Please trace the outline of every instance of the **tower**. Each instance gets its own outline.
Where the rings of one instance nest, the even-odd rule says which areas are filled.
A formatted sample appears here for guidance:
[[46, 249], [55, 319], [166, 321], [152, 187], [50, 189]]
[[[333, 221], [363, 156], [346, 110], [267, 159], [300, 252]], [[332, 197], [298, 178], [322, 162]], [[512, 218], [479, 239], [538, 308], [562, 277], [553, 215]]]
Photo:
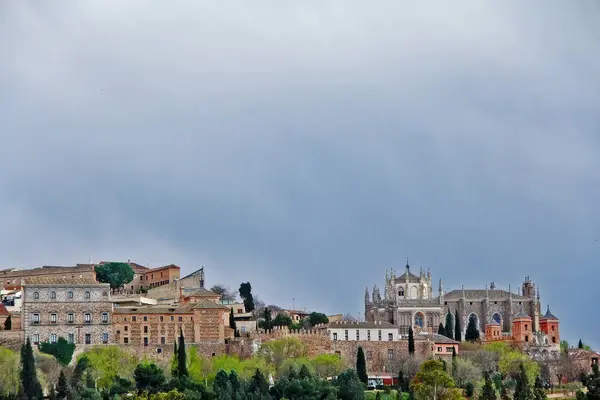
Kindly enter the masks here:
[[515, 341], [523, 343], [529, 343], [532, 338], [532, 318], [522, 309], [514, 316], [512, 326], [512, 333]]
[[540, 329], [543, 333], [547, 335], [549, 344], [556, 346], [560, 346], [559, 319], [551, 313], [550, 309], [548, 304], [546, 314], [541, 318], [540, 323]]

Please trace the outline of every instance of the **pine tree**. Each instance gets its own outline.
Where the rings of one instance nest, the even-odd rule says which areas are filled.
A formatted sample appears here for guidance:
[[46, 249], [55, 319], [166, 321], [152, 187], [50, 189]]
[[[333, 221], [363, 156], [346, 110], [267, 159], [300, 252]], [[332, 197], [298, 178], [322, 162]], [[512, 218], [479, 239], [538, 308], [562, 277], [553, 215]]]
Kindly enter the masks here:
[[485, 379], [484, 384], [481, 390], [481, 394], [479, 396], [479, 400], [496, 400], [497, 398], [495, 389], [492, 381], [490, 378], [488, 373], [485, 373]]
[[21, 346], [21, 369], [20, 378], [24, 397], [30, 400], [35, 399], [42, 399], [43, 393], [41, 385], [37, 377], [34, 356], [32, 346], [29, 338], [28, 337], [26, 343]]
[[185, 342], [183, 332], [180, 327], [180, 333], [178, 351], [178, 363], [177, 370], [179, 379], [180, 378], [189, 376], [188, 375], [186, 360], [186, 353]]
[[57, 390], [57, 394], [56, 392], [57, 398], [59, 400], [63, 400], [67, 397], [69, 390], [67, 383], [67, 380], [63, 370], [61, 370], [58, 381]]
[[295, 370], [293, 366], [294, 365], [290, 365], [288, 369], [288, 373], [287, 377], [290, 381], [292, 380], [296, 380], [298, 379], [298, 375]]
[[455, 315], [455, 332], [454, 339], [459, 342], [463, 341], [462, 340], [462, 336], [460, 320], [458, 312], [458, 311], [456, 308]]
[[519, 374], [517, 378], [517, 382], [513, 397], [514, 400], [533, 400], [534, 396], [533, 392], [528, 380], [524, 366], [521, 364], [519, 368]]
[[10, 313], [9, 315], [6, 319], [4, 323], [4, 330], [11, 330], [12, 326], [12, 321]]
[[449, 310], [446, 315], [445, 326], [445, 333], [444, 335], [450, 339], [454, 339], [454, 332], [453, 319], [452, 315]]
[[545, 400], [547, 399], [546, 392], [543, 387], [543, 384], [540, 376], [538, 375], [536, 378], [533, 391], [535, 400]]
[[414, 335], [412, 327], [409, 327], [408, 346], [409, 355], [414, 355], [415, 351]]
[[579, 339], [578, 346], [579, 349], [583, 349], [584, 347], [583, 343], [581, 339]]
[[468, 399], [469, 398], [473, 397], [474, 393], [474, 386], [472, 382], [467, 382], [465, 389], [465, 395]]
[[312, 377], [310, 372], [306, 364], [302, 364], [302, 365], [299, 372], [299, 378], [302, 379], [309, 379]]
[[438, 327], [438, 334], [446, 336], [445, 335], [445, 330], [444, 325], [441, 321]]
[[474, 318], [469, 318], [469, 320], [465, 336], [465, 340], [467, 341], [474, 342], [478, 340], [479, 340], [480, 334], [476, 326], [476, 319]]
[[359, 346], [357, 353], [356, 369], [358, 377], [361, 382], [366, 385], [368, 384], [368, 377], [366, 369], [366, 362], [364, 353], [363, 348]]
[[178, 377], [178, 358], [179, 356], [177, 344], [177, 339], [174, 343], [174, 348], [173, 355], [171, 363], [171, 373], [172, 377]]
[[269, 389], [269, 385], [265, 377], [259, 369], [256, 370], [248, 386], [248, 393], [255, 393], [264, 394], [268, 393]]

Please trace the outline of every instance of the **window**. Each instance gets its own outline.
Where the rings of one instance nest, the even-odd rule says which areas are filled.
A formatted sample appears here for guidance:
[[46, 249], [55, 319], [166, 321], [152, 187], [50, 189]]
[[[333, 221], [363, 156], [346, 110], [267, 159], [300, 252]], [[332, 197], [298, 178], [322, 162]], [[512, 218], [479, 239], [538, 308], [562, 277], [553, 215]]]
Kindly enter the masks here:
[[529, 342], [529, 336], [526, 335], [525, 338], [525, 342]]
[[136, 316], [132, 316], [132, 321], [136, 321], [137, 317], [136, 319]]
[[237, 309], [237, 313], [243, 313], [243, 310], [241, 309]]
[[163, 335], [163, 337], [161, 337], [161, 344], [165, 344], [166, 343], [166, 339]]
[[107, 344], [108, 342], [108, 333], [102, 333], [102, 343]]
[[556, 341], [556, 337], [552, 337], [552, 341], [555, 345]]
[[393, 360], [394, 358], [394, 350], [392, 349], [388, 349], [388, 353], [387, 354], [388, 356], [388, 360]]
[[160, 316], [159, 318], [160, 322], [163, 322], [163, 316]]
[[398, 294], [399, 296], [403, 297], [404, 295], [404, 288], [400, 288]]
[[143, 332], [146, 333], [148, 333], [148, 326], [144, 326], [143, 328]]
[[124, 331], [127, 332], [128, 330], [128, 326], [124, 326]]
[[67, 313], [67, 322], [69, 323], [73, 323], [74, 321], [74, 315], [73, 313], [69, 313], [68, 315]]
[[148, 319], [147, 316], [143, 316], [143, 320], [145, 323]]
[[370, 341], [371, 339], [371, 331], [369, 330], [367, 330], [367, 340]]
[[103, 313], [102, 316], [102, 323], [107, 323], [109, 322], [108, 317], [108, 313]]
[[68, 343], [70, 344], [74, 344], [74, 334], [70, 333], [68, 335]]
[[84, 322], [87, 324], [91, 323], [91, 314], [89, 313], [85, 313], [84, 316]]
[[85, 344], [91, 344], [91, 334], [87, 333], [85, 335]]
[[57, 315], [56, 313], [52, 313], [50, 316], [50, 320], [53, 324], [57, 323]]
[[40, 322], [40, 314], [33, 314], [32, 319], [33, 324], [39, 324]]
[[528, 330], [528, 324], [525, 324], [525, 330]]
[[178, 319], [179, 322], [182, 322], [182, 316], [179, 316]]
[[52, 291], [50, 294], [50, 299], [56, 299], [56, 292]]
[[469, 302], [470, 305], [473, 305], [473, 302]]
[[339, 357], [341, 357], [341, 351], [335, 351], [335, 355]]
[[373, 359], [372, 358], [372, 351], [367, 351], [366, 356], [367, 360]]
[[455, 347], [446, 347], [446, 352], [448, 353], [452, 353], [454, 348]]
[[382, 331], [380, 330], [378, 330], [378, 340], [381, 341], [382, 339]]
[[174, 321], [174, 316], [170, 316], [170, 321]]
[[51, 343], [55, 343], [57, 342], [57, 338], [56, 334], [50, 334], [50, 341]]
[[73, 292], [71, 291], [70, 290], [67, 294], [67, 298], [72, 299], [73, 297]]
[[162, 349], [161, 348], [157, 348], [157, 352], [158, 354], [162, 353]]
[[241, 328], [241, 333], [246, 333], [246, 328], [247, 327], [243, 326]]
[[126, 344], [128, 344], [129, 340], [129, 339], [128, 337], [124, 337], [123, 339], [123, 343]]
[[144, 342], [144, 346], [148, 346], [149, 341], [148, 338], [149, 337], [144, 337], [143, 344]]
[[393, 341], [393, 333], [389, 333], [388, 336], [388, 341]]
[[556, 331], [555, 330], [555, 326], [552, 326], [551, 329], [552, 332]]
[[88, 299], [92, 296], [91, 295], [89, 291], [86, 291], [84, 296], [87, 300]]
[[39, 342], [39, 334], [34, 334], [33, 337], [33, 342], [34, 344], [38, 344]]
[[442, 347], [437, 347], [437, 351], [440, 352], [442, 352]]
[[337, 333], [333, 333], [333, 340], [336, 341], [338, 340]]
[[33, 298], [37, 300], [38, 298], [39, 300], [39, 292], [34, 292], [33, 294]]
[[347, 341], [349, 338], [348, 334], [348, 330], [345, 330], [345, 340]]
[[360, 340], [360, 332], [357, 328], [356, 333], [356, 339], [357, 341]]

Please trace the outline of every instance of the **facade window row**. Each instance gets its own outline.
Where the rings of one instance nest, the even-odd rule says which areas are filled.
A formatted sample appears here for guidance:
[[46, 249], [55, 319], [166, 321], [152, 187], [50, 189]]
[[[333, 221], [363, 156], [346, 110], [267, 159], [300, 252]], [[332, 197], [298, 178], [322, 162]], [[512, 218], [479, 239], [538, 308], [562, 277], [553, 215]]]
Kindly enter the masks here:
[[[40, 313], [33, 313], [31, 320], [33, 324], [41, 324], [41, 318]], [[49, 323], [54, 324], [59, 323], [58, 313], [50, 313]], [[92, 313], [84, 313], [83, 316], [84, 323], [88, 324], [92, 324]], [[75, 323], [75, 313], [67, 313], [65, 321], [68, 323]], [[109, 314], [105, 312], [101, 314], [101, 323], [105, 324], [109, 324]]]
[[[48, 295], [49, 299], [52, 300], [56, 300], [57, 296], [56, 292], [55, 291], [51, 291]], [[38, 300], [40, 299], [40, 293], [36, 291], [37, 292], [33, 292], [33, 299]], [[89, 291], [85, 291], [84, 294], [84, 298], [86, 299], [90, 299], [91, 297], [91, 292]], [[68, 291], [67, 294], [67, 299], [73, 299], [74, 295], [73, 291]], [[103, 298], [108, 296], [108, 292], [103, 290], [102, 294]]]
[[[90, 344], [94, 343], [93, 339], [92, 334], [88, 333], [84, 333], [84, 344]], [[105, 332], [100, 335], [100, 339], [98, 343], [107, 344], [109, 340], [109, 334]], [[40, 334], [33, 334], [31, 339], [32, 343], [36, 345], [40, 343]], [[49, 338], [49, 343], [57, 343], [59, 337], [54, 333], [50, 333]], [[75, 343], [75, 336], [73, 333], [69, 333], [66, 339], [68, 343], [73, 344]]]
[[[378, 330], [377, 335], [378, 341], [383, 341], [383, 334], [382, 330]], [[348, 341], [349, 339], [350, 341], [349, 334], [349, 330], [345, 330], [344, 333], [344, 340]], [[355, 333], [355, 340], [360, 340], [360, 330], [356, 330]], [[393, 341], [394, 337], [393, 333], [388, 333], [387, 338], [388, 341]], [[367, 330], [367, 341], [371, 341], [371, 330]], [[331, 335], [333, 336], [333, 340], [338, 340], [338, 334], [339, 333], [335, 332]]]

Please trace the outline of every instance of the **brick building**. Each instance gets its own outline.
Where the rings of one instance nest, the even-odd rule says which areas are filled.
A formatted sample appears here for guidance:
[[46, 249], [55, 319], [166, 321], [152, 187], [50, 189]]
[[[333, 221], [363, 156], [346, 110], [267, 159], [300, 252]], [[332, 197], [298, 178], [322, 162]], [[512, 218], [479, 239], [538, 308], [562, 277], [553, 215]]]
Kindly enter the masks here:
[[173, 264], [168, 265], [148, 270], [144, 274], [144, 281], [143, 285], [142, 285], [144, 289], [149, 289], [165, 285], [173, 282], [179, 280], [180, 276], [180, 267]]
[[46, 341], [55, 342], [61, 337], [74, 344], [94, 344], [110, 342], [112, 329], [111, 325], [112, 311], [113, 307], [110, 298], [110, 289], [109, 284], [98, 283], [91, 277], [79, 278], [52, 276], [46, 277], [39, 276], [27, 278], [23, 283], [22, 327], [26, 338], [29, 337], [33, 344]]
[[9, 290], [16, 290], [21, 289], [24, 278], [25, 279], [37, 277], [82, 279], [95, 279], [94, 265], [90, 264], [78, 264], [74, 266], [43, 266], [38, 268], [26, 269], [16, 269], [18, 268], [0, 270], [0, 289]]

